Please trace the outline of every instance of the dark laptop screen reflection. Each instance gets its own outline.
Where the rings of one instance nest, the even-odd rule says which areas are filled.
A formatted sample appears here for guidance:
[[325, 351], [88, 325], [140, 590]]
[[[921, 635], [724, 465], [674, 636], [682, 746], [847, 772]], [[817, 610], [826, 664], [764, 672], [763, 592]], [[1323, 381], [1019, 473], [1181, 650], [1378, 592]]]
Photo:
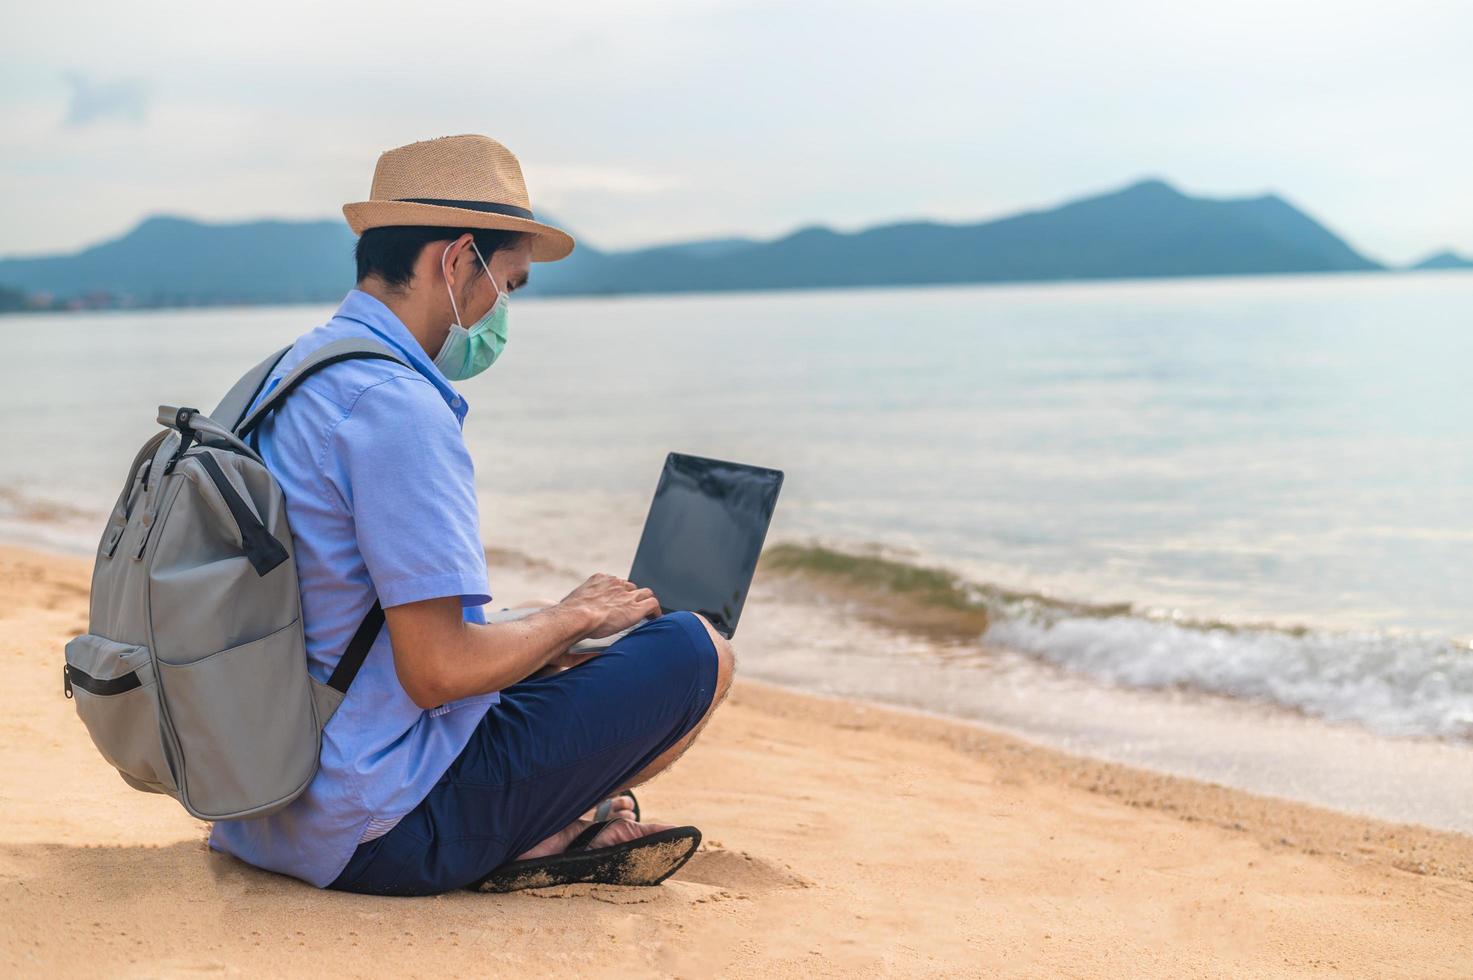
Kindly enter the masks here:
[[746, 597], [746, 585], [753, 574], [782, 480], [781, 472], [671, 453], [654, 497], [629, 578], [636, 584], [653, 588], [664, 609], [685, 609], [704, 613], [722, 635], [731, 637]]

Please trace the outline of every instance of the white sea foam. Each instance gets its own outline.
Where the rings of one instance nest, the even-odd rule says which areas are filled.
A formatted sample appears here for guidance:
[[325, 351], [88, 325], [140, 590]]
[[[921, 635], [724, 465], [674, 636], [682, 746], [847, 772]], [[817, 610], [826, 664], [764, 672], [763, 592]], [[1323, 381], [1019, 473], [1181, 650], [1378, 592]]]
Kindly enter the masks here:
[[984, 636], [985, 643], [1029, 654], [1059, 666], [1114, 685], [1152, 689], [1186, 688], [1286, 707], [1331, 721], [1356, 723], [1383, 734], [1473, 741], [1473, 649], [1448, 639], [1372, 632], [1285, 631], [1276, 629], [1194, 625], [1139, 615], [1100, 616], [1056, 614], [1036, 610], [996, 619]]

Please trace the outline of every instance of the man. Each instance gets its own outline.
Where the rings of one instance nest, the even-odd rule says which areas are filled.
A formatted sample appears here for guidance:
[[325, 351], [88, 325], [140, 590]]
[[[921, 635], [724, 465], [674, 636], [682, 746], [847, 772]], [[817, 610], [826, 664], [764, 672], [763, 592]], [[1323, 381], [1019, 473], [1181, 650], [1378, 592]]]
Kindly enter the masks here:
[[[687, 612], [660, 616], [657, 596], [615, 575], [594, 575], [561, 601], [519, 620], [488, 625], [481, 607], [490, 600], [472, 462], [461, 434], [467, 403], [454, 386], [491, 366], [507, 340], [508, 295], [527, 283], [530, 263], [564, 258], [574, 247], [570, 235], [533, 219], [518, 160], [493, 139], [460, 135], [386, 151], [378, 160], [369, 201], [344, 206], [355, 234], [358, 281], [330, 321], [298, 339], [262, 390], [268, 390], [309, 352], [344, 337], [372, 338], [409, 365], [378, 359], [344, 361], [314, 375], [258, 430], [259, 452], [284, 490], [294, 542], [311, 674], [325, 681], [376, 597], [387, 620], [341, 706], [323, 732], [320, 769], [306, 793], [269, 818], [216, 823], [210, 846], [264, 868], [297, 876], [317, 886], [380, 894], [429, 894], [475, 885], [498, 891], [579, 879], [653, 885], [678, 868], [700, 842], [696, 828], [640, 823], [628, 789], [666, 768], [687, 748], [730, 686], [732, 649], [704, 618]], [[606, 636], [649, 619], [597, 656], [568, 653], [584, 638]], [[580, 820], [595, 805], [612, 820]]]

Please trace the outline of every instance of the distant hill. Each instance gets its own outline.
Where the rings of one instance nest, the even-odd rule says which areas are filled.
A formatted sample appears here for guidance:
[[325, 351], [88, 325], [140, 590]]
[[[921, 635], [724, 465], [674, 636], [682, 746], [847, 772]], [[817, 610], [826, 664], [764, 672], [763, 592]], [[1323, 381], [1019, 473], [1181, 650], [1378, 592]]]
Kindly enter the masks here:
[[1417, 270], [1473, 269], [1473, 259], [1465, 257], [1451, 250], [1444, 250], [1433, 254], [1414, 264], [1410, 268]]
[[588, 251], [579, 263], [537, 271], [537, 291], [554, 294], [693, 291], [1211, 275], [1360, 271], [1383, 268], [1276, 195], [1236, 200], [1213, 200], [1187, 196], [1161, 181], [1153, 180], [1049, 210], [1035, 211], [980, 224], [900, 223], [847, 234], [820, 227], [807, 228], [774, 241], [732, 245], [713, 256], [672, 247], [615, 253]]
[[[568, 260], [536, 268], [531, 291], [545, 295], [640, 293], [1119, 278], [1363, 271], [1383, 268], [1277, 195], [1224, 200], [1189, 197], [1160, 180], [1151, 180], [1061, 206], [976, 224], [905, 222], [846, 234], [814, 226], [768, 242], [737, 238], [690, 242], [623, 251], [604, 251], [582, 243]], [[176, 217], [154, 217], [116, 239], [67, 256], [0, 259], [0, 286], [63, 297], [98, 293], [141, 305], [334, 301], [352, 284], [352, 236], [342, 221], [265, 221], [212, 225]]]
[[0, 286], [0, 312], [15, 312], [27, 309], [26, 295], [20, 291]]
[[30, 292], [64, 297], [100, 292], [128, 298], [141, 305], [204, 305], [234, 303], [279, 303], [338, 299], [352, 281], [354, 237], [342, 220], [294, 221], [267, 220], [226, 224], [204, 223], [181, 217], [159, 216], [149, 218], [121, 237], [72, 254], [47, 257], [0, 259], [0, 284]]

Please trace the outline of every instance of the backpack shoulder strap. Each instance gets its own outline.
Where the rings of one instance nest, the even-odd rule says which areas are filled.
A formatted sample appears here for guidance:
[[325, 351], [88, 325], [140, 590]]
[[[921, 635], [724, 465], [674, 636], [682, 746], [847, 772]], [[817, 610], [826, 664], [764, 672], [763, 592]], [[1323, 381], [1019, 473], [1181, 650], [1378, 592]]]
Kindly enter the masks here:
[[364, 338], [346, 338], [323, 346], [309, 354], [243, 419], [234, 427], [235, 435], [244, 440], [266, 415], [277, 408], [293, 390], [315, 372], [340, 361], [355, 359], [380, 359], [393, 361], [409, 368], [403, 360], [378, 342]]
[[243, 421], [247, 411], [259, 393], [275, 367], [292, 347], [288, 345], [268, 356], [240, 378], [208, 416], [233, 431]]
[[[234, 407], [233, 397], [254, 377], [249, 394], [238, 409], [233, 430], [238, 438], [245, 440], [262, 419], [281, 405], [289, 394], [313, 373], [339, 361], [358, 359], [384, 359], [409, 367], [402, 359], [378, 342], [364, 338], [347, 338], [323, 346], [307, 355], [248, 415], [244, 414], [268, 379], [272, 370], [289, 348], [273, 355], [250, 372], [226, 395], [227, 407]], [[377, 598], [360, 623], [328, 681], [329, 686], [345, 694], [362, 666], [385, 621], [382, 605]]]
[[385, 615], [380, 601], [376, 599], [356, 630], [339, 662], [326, 683], [334, 689], [345, 694], [360, 670], [385, 621]]

